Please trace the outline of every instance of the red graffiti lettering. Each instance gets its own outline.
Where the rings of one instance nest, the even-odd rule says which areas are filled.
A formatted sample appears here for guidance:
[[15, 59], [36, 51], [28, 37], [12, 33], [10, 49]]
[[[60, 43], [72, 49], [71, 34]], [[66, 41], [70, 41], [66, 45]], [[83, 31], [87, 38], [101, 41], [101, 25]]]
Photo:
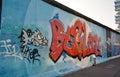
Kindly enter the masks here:
[[72, 57], [78, 57], [80, 59], [83, 57], [90, 56], [88, 55], [95, 54], [97, 56], [102, 56], [101, 52], [100, 51], [100, 41], [101, 41], [99, 37], [97, 35], [93, 36], [92, 33], [89, 33], [87, 45], [87, 49], [86, 46], [86, 25], [81, 22], [80, 20], [76, 20], [73, 26], [71, 27], [68, 26], [67, 31], [66, 33], [63, 32], [64, 30], [63, 26], [59, 20], [55, 19], [54, 19], [49, 23], [51, 23], [52, 33], [52, 41], [50, 49], [50, 55], [51, 59], [55, 62], [58, 60], [64, 50], [68, 55], [70, 55]]
[[100, 51], [100, 41], [101, 41], [99, 37], [97, 35], [93, 36], [90, 32], [88, 37], [88, 41], [87, 45], [88, 43], [88, 47], [85, 52], [84, 54], [83, 52], [83, 57], [88, 56], [92, 54], [95, 54], [97, 56], [102, 56], [102, 53]]
[[51, 20], [52, 34], [52, 43], [50, 49], [51, 50], [50, 57], [54, 60], [52, 61], [57, 61], [57, 60], [60, 56], [62, 54], [63, 48], [63, 44], [64, 38], [63, 29], [64, 29], [61, 23], [57, 20]]

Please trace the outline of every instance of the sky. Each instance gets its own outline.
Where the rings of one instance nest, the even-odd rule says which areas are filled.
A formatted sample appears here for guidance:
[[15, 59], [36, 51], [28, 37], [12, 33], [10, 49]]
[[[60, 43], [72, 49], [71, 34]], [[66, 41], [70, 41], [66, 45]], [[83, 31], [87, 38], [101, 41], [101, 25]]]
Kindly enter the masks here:
[[116, 28], [117, 30], [117, 24], [115, 24], [115, 17], [116, 11], [115, 13], [115, 9], [114, 5], [115, 7], [114, 1], [116, 0], [55, 0], [58, 1], [60, 3], [61, 3], [66, 6], [72, 9], [73, 9], [78, 12], [96, 21], [115, 30]]

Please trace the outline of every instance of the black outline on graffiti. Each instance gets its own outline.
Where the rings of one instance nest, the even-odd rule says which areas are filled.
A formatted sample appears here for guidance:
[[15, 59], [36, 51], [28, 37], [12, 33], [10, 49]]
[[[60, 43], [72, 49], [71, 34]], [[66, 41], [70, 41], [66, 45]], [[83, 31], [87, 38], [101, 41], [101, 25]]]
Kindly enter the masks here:
[[[23, 57], [27, 59], [31, 64], [32, 61], [33, 65], [35, 60], [39, 62], [40, 62], [40, 58], [39, 49], [38, 51], [37, 47], [42, 46], [46, 46], [48, 43], [48, 39], [47, 41], [46, 37], [44, 37], [40, 31], [38, 30], [40, 29], [36, 29], [33, 33], [31, 29], [26, 29], [28, 30], [22, 29], [20, 36], [17, 38], [20, 38], [20, 42], [22, 43], [21, 46], [20, 46]], [[34, 46], [34, 48], [31, 47]]]

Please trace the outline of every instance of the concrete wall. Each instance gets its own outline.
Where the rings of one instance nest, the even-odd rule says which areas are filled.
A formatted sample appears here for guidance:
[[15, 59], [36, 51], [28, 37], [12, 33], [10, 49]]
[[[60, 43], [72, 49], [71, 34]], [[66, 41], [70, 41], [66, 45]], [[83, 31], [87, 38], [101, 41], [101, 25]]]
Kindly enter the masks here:
[[115, 45], [115, 44], [120, 42], [120, 36], [118, 33], [111, 31], [113, 30], [108, 30], [93, 22], [91, 22], [84, 18], [80, 17], [79, 17], [52, 5], [40, 0], [2, 0], [1, 26], [0, 33], [0, 61], [1, 59], [0, 66], [0, 77], [50, 77], [59, 76], [87, 67], [92, 66], [93, 62], [92, 55], [94, 54], [97, 58], [97, 63], [100, 63], [106, 61], [110, 57], [115, 56], [120, 54], [120, 47]]

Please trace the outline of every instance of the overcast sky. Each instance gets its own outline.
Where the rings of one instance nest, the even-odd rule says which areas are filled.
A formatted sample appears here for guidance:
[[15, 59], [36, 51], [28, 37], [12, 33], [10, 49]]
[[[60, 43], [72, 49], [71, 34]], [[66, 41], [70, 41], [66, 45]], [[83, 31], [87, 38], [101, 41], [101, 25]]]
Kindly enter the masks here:
[[117, 24], [115, 24], [115, 17], [114, 17], [116, 13], [114, 9], [115, 9], [114, 5], [115, 7], [114, 2], [115, 0], [55, 0], [73, 9], [82, 14], [87, 16], [88, 17], [92, 18], [92, 19], [97, 21], [103, 24], [104, 25], [105, 25], [113, 29], [116, 29], [117, 28]]

